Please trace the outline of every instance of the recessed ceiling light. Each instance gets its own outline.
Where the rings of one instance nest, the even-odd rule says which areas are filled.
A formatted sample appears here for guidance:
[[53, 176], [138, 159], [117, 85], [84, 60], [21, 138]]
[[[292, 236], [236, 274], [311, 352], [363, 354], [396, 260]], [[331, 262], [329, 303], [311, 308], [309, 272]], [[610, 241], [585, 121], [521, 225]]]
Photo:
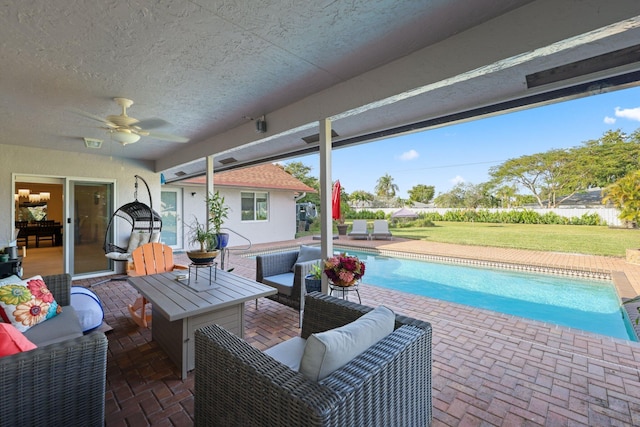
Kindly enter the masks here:
[[91, 138], [86, 138], [85, 136], [84, 140], [86, 148], [90, 148], [97, 149], [101, 148], [101, 147], [103, 140]]

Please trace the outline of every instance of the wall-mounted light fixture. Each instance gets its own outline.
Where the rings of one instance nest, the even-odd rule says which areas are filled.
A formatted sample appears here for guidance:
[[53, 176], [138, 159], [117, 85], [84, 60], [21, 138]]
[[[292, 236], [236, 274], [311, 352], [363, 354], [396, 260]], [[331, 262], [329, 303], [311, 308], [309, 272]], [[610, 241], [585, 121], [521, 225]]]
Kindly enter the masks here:
[[31, 194], [27, 197], [29, 197], [29, 202], [32, 203], [36, 203], [40, 202], [40, 194]]
[[30, 190], [28, 189], [19, 189], [18, 192], [19, 197], [24, 198], [28, 198], [30, 194]]
[[40, 192], [39, 194], [41, 202], [42, 201], [46, 201], [50, 200], [50, 192]]
[[265, 120], [265, 116], [261, 116], [260, 118], [256, 119], [256, 132], [259, 133], [266, 133], [267, 129], [267, 125]]

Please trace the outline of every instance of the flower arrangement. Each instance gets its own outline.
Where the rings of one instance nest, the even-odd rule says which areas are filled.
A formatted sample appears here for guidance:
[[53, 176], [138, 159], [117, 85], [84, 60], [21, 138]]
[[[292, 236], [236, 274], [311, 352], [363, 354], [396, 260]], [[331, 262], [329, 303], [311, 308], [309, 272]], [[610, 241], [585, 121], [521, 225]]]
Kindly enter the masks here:
[[324, 261], [324, 272], [332, 283], [339, 286], [351, 286], [365, 274], [365, 264], [355, 256], [349, 256], [343, 253], [332, 257]]

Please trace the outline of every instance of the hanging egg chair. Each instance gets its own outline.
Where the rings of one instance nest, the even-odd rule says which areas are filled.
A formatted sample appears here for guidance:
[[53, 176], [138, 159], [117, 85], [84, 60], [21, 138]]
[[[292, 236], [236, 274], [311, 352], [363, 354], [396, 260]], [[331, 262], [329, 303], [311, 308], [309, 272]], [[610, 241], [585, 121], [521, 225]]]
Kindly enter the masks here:
[[[110, 218], [105, 234], [103, 247], [106, 257], [115, 261], [131, 261], [131, 254], [135, 248], [143, 244], [151, 242], [159, 242], [162, 225], [162, 221], [160, 216], [152, 207], [152, 202], [151, 195], [148, 184], [142, 177], [135, 175], [135, 184], [134, 201], [126, 204], [117, 209]], [[120, 246], [114, 242], [115, 236], [114, 229], [117, 223], [121, 223], [125, 226], [130, 227], [130, 236], [126, 245]], [[149, 198], [149, 205], [138, 201], [138, 180], [142, 181], [146, 187]]]

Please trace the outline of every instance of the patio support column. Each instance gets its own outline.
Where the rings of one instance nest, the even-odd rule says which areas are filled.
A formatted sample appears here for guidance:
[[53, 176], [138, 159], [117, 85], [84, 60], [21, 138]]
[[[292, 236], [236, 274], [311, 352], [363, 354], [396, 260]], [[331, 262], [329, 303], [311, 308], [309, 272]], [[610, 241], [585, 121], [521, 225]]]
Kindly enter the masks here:
[[[320, 162], [320, 185], [321, 207], [321, 253], [324, 260], [333, 254], [333, 226], [331, 212], [332, 180], [331, 150], [332, 146], [331, 142], [331, 121], [328, 119], [324, 119], [319, 122], [319, 140]], [[321, 289], [323, 293], [328, 294], [329, 291], [327, 277], [323, 274], [322, 276]]]
[[[205, 198], [208, 198], [208, 195], [214, 193], [214, 157], [215, 156], [211, 155], [206, 157], [206, 191]], [[207, 204], [205, 202], [205, 215], [207, 226], [207, 231], [209, 231], [210, 224], [209, 221], [209, 212], [207, 208]]]

